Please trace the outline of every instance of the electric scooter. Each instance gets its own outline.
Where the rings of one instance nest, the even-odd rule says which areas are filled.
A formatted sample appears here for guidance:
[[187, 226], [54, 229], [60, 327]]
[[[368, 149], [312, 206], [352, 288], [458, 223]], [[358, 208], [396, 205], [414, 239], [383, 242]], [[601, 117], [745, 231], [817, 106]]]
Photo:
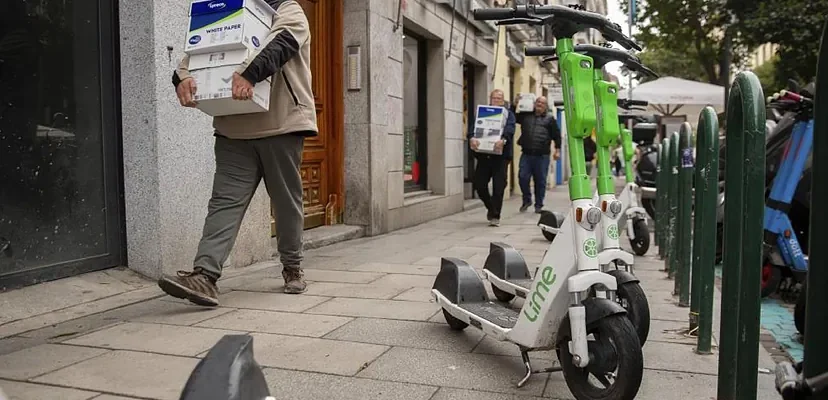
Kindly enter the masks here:
[[[517, 385], [521, 388], [534, 373], [561, 371], [572, 394], [579, 400], [616, 399], [633, 399], [639, 391], [643, 374], [643, 357], [637, 334], [624, 309], [614, 301], [617, 284], [613, 276], [600, 271], [596, 234], [601, 218], [601, 210], [591, 203], [591, 192], [583, 154], [583, 138], [589, 135], [596, 122], [596, 108], [592, 88], [594, 65], [590, 57], [574, 52], [573, 35], [588, 28], [598, 29], [605, 38], [616, 41], [626, 48], [641, 50], [639, 46], [623, 35], [620, 27], [599, 14], [585, 11], [580, 6], [536, 5], [530, 4], [511, 7], [473, 10], [475, 20], [500, 20], [499, 25], [520, 23], [550, 25], [557, 40], [557, 53], [560, 57], [567, 128], [570, 166], [573, 172], [569, 185], [572, 206], [559, 235], [561, 239], [552, 242], [531, 284], [532, 290], [520, 311], [490, 300], [481, 279], [470, 265], [458, 258], [444, 258], [432, 289], [433, 296], [442, 309], [447, 323], [452, 329], [461, 330], [471, 325], [497, 340], [515, 343], [519, 347], [526, 372]], [[530, 365], [529, 352], [555, 348], [561, 366], [534, 371]], [[511, 264], [526, 262], [514, 248], [504, 243], [493, 243], [487, 263], [498, 258]], [[591, 374], [599, 385], [589, 379]]]
[[783, 91], [781, 97], [798, 103], [797, 121], [794, 125], [792, 137], [785, 150], [766, 202], [764, 217], [765, 238], [764, 242], [765, 256], [765, 263], [763, 267], [761, 295], [765, 297], [776, 291], [782, 277], [782, 269], [790, 269], [796, 281], [802, 281], [808, 269], [808, 256], [804, 254], [796, 233], [788, 214], [793, 198], [811, 152], [813, 143], [813, 103], [811, 99], [794, 93]]
[[[639, 60], [624, 51], [595, 45], [576, 45], [574, 51], [592, 58], [595, 72], [593, 90], [599, 118], [596, 125], [598, 167], [597, 182], [598, 189], [593, 196], [592, 203], [601, 205], [602, 215], [600, 227], [602, 233], [596, 237], [600, 251], [597, 258], [602, 271], [614, 276], [618, 284], [617, 300], [627, 310], [627, 314], [637, 331], [641, 346], [645, 343], [649, 333], [650, 317], [648, 302], [638, 280], [633, 274], [634, 256], [620, 248], [618, 237], [620, 232], [619, 218], [622, 214], [624, 204], [615, 197], [614, 179], [611, 173], [609, 161], [610, 148], [616, 145], [620, 132], [616, 107], [620, 103], [617, 96], [603, 79], [602, 68], [608, 63], [614, 61], [623, 61], [632, 70], [653, 73], [641, 65]], [[504, 250], [498, 249], [491, 260], [487, 260], [483, 270], [484, 275], [491, 284], [492, 290], [498, 300], [508, 303], [516, 296], [526, 297], [531, 289], [528, 269], [525, 263], [508, 265], [500, 262], [499, 254]], [[528, 56], [552, 56], [544, 58], [543, 62], [557, 61], [555, 46], [542, 46], [540, 47], [527, 47], [524, 52]]]
[[[631, 247], [636, 255], [643, 256], [649, 250], [650, 242], [650, 233], [647, 221], [647, 212], [639, 203], [637, 194], [640, 190], [634, 179], [632, 162], [635, 152], [632, 143], [632, 132], [622, 124], [620, 128], [625, 165], [625, 178], [626, 184], [619, 197], [624, 208], [618, 223], [619, 228], [626, 227], [627, 234]], [[619, 99], [618, 107], [629, 110], [636, 109], [632, 106], [647, 106], [648, 102], [644, 101], [625, 99]]]

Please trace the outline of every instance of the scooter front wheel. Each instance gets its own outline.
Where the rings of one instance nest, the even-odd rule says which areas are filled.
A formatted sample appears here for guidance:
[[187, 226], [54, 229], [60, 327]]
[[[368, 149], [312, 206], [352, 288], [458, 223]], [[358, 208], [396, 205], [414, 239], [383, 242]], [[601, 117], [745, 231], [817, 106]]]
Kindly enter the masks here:
[[633, 229], [636, 239], [630, 238], [630, 244], [634, 253], [638, 256], [642, 256], [646, 254], [649, 249], [650, 243], [650, 233], [646, 221], [642, 218], [636, 218], [632, 220], [633, 225]]
[[[590, 361], [586, 368], [579, 368], [574, 364], [572, 355], [569, 351], [568, 340], [559, 340], [557, 351], [567, 386], [577, 400], [621, 400], [634, 399], [639, 391], [643, 375], [643, 357], [637, 334], [631, 322], [625, 315], [615, 314], [604, 318], [590, 325], [587, 330], [595, 339], [588, 342]], [[569, 325], [567, 321], [562, 328]]]
[[778, 288], [782, 279], [782, 272], [780, 268], [766, 261], [762, 269], [761, 278], [761, 288], [760, 293], [762, 298], [768, 297], [775, 292]]

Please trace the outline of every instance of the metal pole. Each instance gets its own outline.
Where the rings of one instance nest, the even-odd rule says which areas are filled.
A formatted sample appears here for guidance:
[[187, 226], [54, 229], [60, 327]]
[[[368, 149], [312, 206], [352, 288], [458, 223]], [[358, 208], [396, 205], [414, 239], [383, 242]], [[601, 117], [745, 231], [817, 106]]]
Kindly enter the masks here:
[[669, 152], [669, 139], [665, 138], [660, 143], [658, 149], [658, 162], [656, 180], [656, 225], [659, 233], [658, 254], [660, 260], [665, 260], [667, 249], [666, 219], [667, 214], [665, 211], [668, 207], [667, 195], [668, 191], [667, 155]]
[[760, 308], [760, 268], [762, 260], [763, 218], [758, 217], [764, 214], [765, 166], [765, 104], [761, 85], [756, 75], [748, 71], [738, 73], [731, 90], [727, 110], [726, 191], [725, 204], [724, 247], [733, 250], [724, 252], [722, 303], [721, 353], [719, 359], [719, 400], [742, 399], [756, 399]]
[[718, 123], [717, 115], [714, 109], [708, 106], [702, 110], [699, 118], [696, 143], [695, 200], [691, 298], [690, 330], [698, 328], [698, 336], [696, 352], [700, 354], [711, 354], [715, 271], [714, 270], [716, 246], [716, 207], [718, 183], [718, 160], [719, 156]]
[[678, 254], [677, 248], [678, 198], [679, 189], [678, 180], [679, 142], [679, 136], [678, 132], [672, 132], [670, 139], [670, 147], [668, 155], [668, 160], [669, 190], [668, 194], [669, 198], [668, 203], [668, 230], [667, 234], [668, 240], [667, 252], [668, 278], [674, 278], [677, 270]]
[[679, 307], [690, 307], [690, 286], [692, 229], [691, 225], [692, 219], [692, 183], [694, 167], [693, 153], [691, 145], [691, 137], [692, 127], [687, 121], [681, 125], [679, 136], [678, 192], [677, 199], [678, 210], [677, 225], [677, 242], [676, 247], [677, 253], [676, 262], [677, 270], [675, 282], [679, 296]]
[[655, 145], [657, 155], [656, 160], [656, 175], [655, 179], [656, 183], [656, 189], [655, 210], [654, 214], [655, 222], [654, 237], [656, 245], [659, 249], [658, 252], [659, 256], [662, 252], [662, 246], [661, 242], [662, 238], [659, 217], [659, 207], [658, 200], [659, 196], [658, 192], [659, 184], [661, 177], [659, 173], [661, 169], [661, 158], [663, 154], [662, 147], [661, 143]]
[[[806, 312], [804, 350], [804, 377], [809, 378], [828, 372], [828, 325], [824, 316], [826, 312], [822, 307], [828, 303], [828, 270], [816, 266], [825, 266], [826, 254], [824, 245], [826, 237], [821, 236], [826, 233], [822, 229], [828, 221], [828, 214], [821, 212], [811, 212], [810, 219], [811, 227], [809, 240], [811, 244], [809, 255], [810, 259], [809, 264], [816, 268], [809, 268], [807, 279]], [[828, 75], [828, 22], [823, 30], [817, 67], [816, 94], [814, 116], [813, 171], [814, 177], [828, 177], [828, 136]], [[828, 199], [828, 192], [825, 185], [813, 185], [811, 204], [823, 205]], [[825, 395], [811, 397], [825, 399]], [[817, 156], [822, 156], [822, 161], [818, 160]]]
[[[628, 11], [628, 37], [632, 38], [632, 27], [634, 23], [634, 14], [635, 4], [636, 0], [629, 0]], [[631, 100], [633, 99], [632, 72], [630, 72], [628, 76], [628, 93], [627, 97]]]

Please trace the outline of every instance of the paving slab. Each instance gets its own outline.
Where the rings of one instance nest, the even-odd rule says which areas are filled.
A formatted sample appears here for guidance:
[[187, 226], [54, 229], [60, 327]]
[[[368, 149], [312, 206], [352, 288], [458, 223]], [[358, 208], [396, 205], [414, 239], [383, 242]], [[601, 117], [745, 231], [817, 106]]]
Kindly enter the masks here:
[[[87, 400], [95, 398], [100, 394], [94, 392], [75, 389], [58, 387], [24, 382], [0, 380], [0, 388], [4, 394], [8, 397], [8, 400], [42, 400], [49, 399], [72, 400]], [[4, 397], [0, 394], [0, 398]]]
[[351, 271], [360, 271], [382, 273], [387, 273], [404, 274], [417, 275], [436, 276], [440, 268], [439, 263], [428, 265], [405, 264], [373, 262], [369, 262], [354, 267]]
[[311, 295], [335, 297], [344, 297], [374, 299], [390, 299], [405, 291], [405, 288], [381, 285], [373, 283], [363, 284], [340, 283], [326, 282], [309, 282], [305, 295]]
[[290, 294], [280, 293], [269, 293], [235, 290], [221, 297], [221, 306], [226, 307], [244, 309], [254, 309], [271, 311], [300, 312], [304, 311], [327, 301], [332, 297], [326, 297], [310, 295], [306, 295], [298, 296]]
[[261, 366], [268, 367], [351, 376], [364, 368], [382, 354], [388, 350], [388, 346], [361, 343], [292, 336], [256, 333], [252, 335], [254, 339], [255, 358]]
[[108, 350], [101, 349], [87, 348], [54, 344], [45, 344], [29, 348], [5, 355], [0, 357], [0, 378], [23, 380], [32, 378], [104, 354]]
[[648, 298], [651, 319], [658, 320], [671, 321], [683, 323], [688, 321], [689, 308], [681, 308], [674, 304], [666, 303], [661, 303], [652, 301]]
[[131, 397], [116, 396], [107, 394], [104, 394], [94, 398], [93, 400], [139, 400], [139, 399]]
[[432, 293], [432, 288], [415, 287], [404, 291], [398, 295], [392, 298], [395, 300], [414, 301], [423, 302], [434, 303], [434, 299]]
[[233, 308], [220, 307], [214, 308], [204, 307], [198, 306], [188, 302], [180, 301], [165, 301], [160, 299], [142, 303], [130, 307], [142, 310], [126, 318], [134, 322], [157, 323], [176, 325], [193, 325], [206, 320], [225, 314], [234, 310]]
[[140, 351], [185, 356], [195, 356], [209, 349], [225, 335], [236, 334], [244, 334], [241, 331], [161, 324], [139, 323], [124, 323], [64, 342], [64, 343], [80, 346], [87, 346], [111, 349]]
[[430, 400], [541, 400], [541, 397], [517, 395], [515, 394], [507, 394], [491, 392], [487, 392], [476, 390], [472, 390], [448, 388], [442, 387], [437, 392]]
[[435, 276], [428, 276], [404, 274], [388, 274], [371, 283], [378, 285], [389, 287], [395, 287], [407, 289], [414, 287], [420, 287], [429, 288], [433, 287]]
[[[523, 388], [517, 388], [516, 384], [523, 376], [523, 366], [519, 358], [466, 353], [451, 353], [441, 351], [394, 347], [357, 375], [357, 376], [390, 381], [414, 383], [427, 385], [468, 389], [475, 389], [495, 392], [524, 394], [535, 396], [541, 395], [548, 374], [539, 374], [532, 377]], [[540, 368], [546, 365], [542, 362], [537, 362], [536, 367]]]
[[362, 272], [347, 271], [327, 270], [306, 268], [304, 271], [305, 273], [305, 279], [309, 281], [320, 282], [354, 283], [368, 283], [376, 280], [385, 274], [380, 273]]
[[327, 315], [315, 315], [269, 311], [249, 310], [238, 310], [198, 324], [195, 326], [224, 329], [234, 329], [252, 332], [259, 332], [299, 336], [320, 337], [352, 320], [350, 318]]
[[383, 318], [394, 319], [422, 321], [428, 320], [439, 307], [434, 303], [388, 300], [383, 300], [348, 298], [336, 298], [330, 301], [313, 308], [306, 311], [309, 314], [337, 315], [342, 316]]
[[[489, 336], [485, 336], [473, 350], [474, 353], [504, 356], [520, 357], [521, 355], [518, 347], [516, 344], [506, 341], [499, 341]], [[551, 350], [547, 351], [538, 351], [530, 352], [530, 359], [533, 360], [538, 359], [545, 360], [549, 360], [557, 362], [557, 356], [555, 352]], [[440, 327], [446, 329], [445, 325]]]
[[689, 322], [684, 322], [657, 320], [651, 320], [650, 325], [650, 332], [647, 341], [655, 341], [682, 344], [695, 346], [698, 341], [697, 337], [688, 335], [686, 334], [689, 327]]
[[425, 400], [432, 399], [437, 387], [404, 383], [389, 382], [370, 379], [297, 371], [268, 368], [264, 370], [265, 376], [273, 396], [279, 399], [306, 400], [334, 399], [341, 400]]
[[474, 329], [467, 329], [461, 332], [451, 331], [446, 326], [427, 322], [422, 322], [367, 318], [358, 318], [353, 321], [328, 334], [323, 338], [377, 344], [391, 346], [398, 346], [456, 352], [470, 352], [478, 343], [484, 335], [481, 331]]
[[650, 342], [648, 341], [643, 348], [644, 362], [645, 368], [649, 369], [702, 374], [717, 375], [718, 369], [718, 362], [716, 355], [699, 355], [695, 353], [695, 347], [683, 344], [668, 343], [662, 342]]
[[115, 351], [84, 361], [34, 379], [35, 382], [75, 387], [80, 389], [105, 392], [115, 394], [163, 400], [178, 400], [183, 387], [199, 360], [194, 358], [127, 351]]

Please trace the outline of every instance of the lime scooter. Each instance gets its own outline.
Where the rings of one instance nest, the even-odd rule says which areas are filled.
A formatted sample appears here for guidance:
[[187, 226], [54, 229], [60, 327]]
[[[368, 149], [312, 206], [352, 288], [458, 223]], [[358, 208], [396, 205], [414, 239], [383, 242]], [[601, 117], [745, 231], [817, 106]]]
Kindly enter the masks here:
[[[650, 233], [647, 221], [646, 209], [640, 205], [638, 197], [639, 187], [635, 182], [632, 163], [635, 153], [632, 143], [632, 132], [622, 124], [620, 126], [623, 152], [625, 163], [625, 186], [619, 197], [623, 206], [623, 211], [618, 223], [619, 229], [625, 226], [632, 251], [639, 256], [646, 254], [650, 246]], [[644, 110], [633, 106], [648, 106], [648, 102], [644, 101], [625, 99], [618, 99], [618, 107], [628, 110], [636, 109]]]
[[[621, 249], [619, 242], [619, 219], [624, 208], [623, 202], [615, 198], [614, 179], [610, 170], [610, 148], [617, 145], [618, 138], [621, 133], [616, 108], [620, 102], [617, 98], [618, 86], [603, 80], [602, 68], [608, 63], [614, 61], [622, 61], [631, 70], [654, 75], [652, 71], [643, 66], [637, 58], [624, 51], [595, 45], [576, 45], [574, 51], [592, 58], [594, 63], [593, 92], [597, 106], [596, 137], [598, 165], [597, 190], [592, 198], [593, 204], [599, 204], [602, 212], [601, 225], [601, 234], [597, 235], [599, 250], [598, 261], [602, 271], [614, 276], [617, 283], [617, 300], [625, 309], [638, 334], [640, 345], [644, 345], [649, 334], [650, 318], [649, 305], [645, 294], [633, 272], [634, 259], [633, 255]], [[525, 263], [515, 262], [503, 264], [497, 261], [498, 257], [486, 262], [483, 272], [490, 283], [495, 296], [499, 301], [510, 302], [515, 296], [526, 297], [531, 289], [528, 269]], [[544, 62], [557, 61], [556, 48], [552, 46], [528, 47], [524, 51], [527, 56], [554, 56], [543, 58]]]
[[[496, 340], [513, 342], [519, 346], [526, 373], [517, 385], [521, 388], [534, 373], [562, 371], [570, 391], [577, 400], [618, 399], [633, 399], [639, 391], [643, 374], [643, 358], [638, 336], [623, 307], [615, 302], [617, 285], [615, 277], [600, 270], [596, 232], [601, 220], [601, 210], [592, 204], [590, 186], [583, 155], [583, 138], [590, 134], [595, 122], [595, 100], [592, 92], [593, 60], [588, 56], [574, 52], [573, 35], [591, 27], [627, 48], [641, 48], [620, 32], [620, 27], [598, 14], [585, 11], [579, 6], [560, 6], [520, 5], [513, 8], [479, 9], [472, 11], [476, 20], [501, 20], [500, 25], [510, 23], [549, 24], [557, 40], [557, 53], [560, 59], [572, 177], [569, 182], [571, 209], [557, 240], [551, 243], [531, 284], [532, 289], [520, 311], [490, 300], [482, 280], [470, 265], [458, 258], [443, 258], [431, 292], [442, 309], [447, 323], [452, 329], [463, 330], [471, 324]], [[492, 262], [502, 265], [522, 264], [525, 272], [525, 261], [514, 248], [504, 243], [493, 243], [486, 264], [490, 271]], [[530, 364], [529, 351], [556, 349], [560, 366], [534, 371]], [[510, 278], [531, 279], [527, 276]]]

